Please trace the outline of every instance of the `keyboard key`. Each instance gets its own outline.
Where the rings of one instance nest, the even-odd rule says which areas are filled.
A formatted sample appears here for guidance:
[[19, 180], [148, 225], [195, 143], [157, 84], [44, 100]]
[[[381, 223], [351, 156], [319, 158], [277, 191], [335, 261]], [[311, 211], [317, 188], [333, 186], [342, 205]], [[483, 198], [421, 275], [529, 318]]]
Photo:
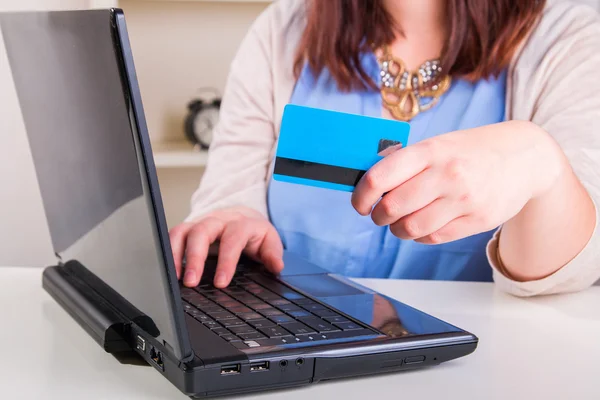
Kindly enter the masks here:
[[192, 316], [194, 317], [204, 314], [202, 313], [197, 309], [195, 308], [192, 309], [187, 312]]
[[199, 321], [203, 323], [207, 321], [211, 321], [210, 317], [209, 317], [206, 315], [201, 313], [197, 315], [194, 315], [194, 318]]
[[314, 317], [308, 317], [304, 318], [300, 318], [300, 321], [319, 332], [319, 333], [326, 332], [336, 331], [339, 329], [320, 318]]
[[259, 319], [263, 319], [264, 317], [258, 313], [250, 312], [251, 313], [247, 313], [237, 314], [238, 317], [243, 320], [246, 321], [254, 320]]
[[255, 294], [257, 297], [265, 301], [267, 301], [269, 302], [281, 299], [282, 298], [278, 295], [274, 293], [267, 291], [265, 293], [257, 294]]
[[233, 314], [226, 312], [219, 312], [215, 313], [209, 313], [210, 317], [218, 321], [223, 320], [236, 318]]
[[315, 330], [303, 324], [296, 322], [292, 323], [287, 323], [282, 325], [283, 328], [295, 335], [299, 335], [306, 334], [316, 333]]
[[268, 317], [283, 315], [284, 314], [280, 311], [276, 309], [267, 309], [265, 310], [261, 310], [260, 312], [264, 315]]
[[327, 317], [333, 317], [338, 315], [338, 314], [331, 310], [327, 309], [318, 309], [312, 311], [314, 314], [322, 318]]
[[228, 311], [235, 314], [241, 314], [246, 313], [253, 312], [253, 310], [247, 307], [235, 307], [233, 308], [229, 308]]
[[273, 292], [289, 300], [303, 299], [304, 297], [286, 286], [276, 281], [265, 276], [257, 275], [252, 277], [254, 280]]
[[242, 294], [246, 292], [244, 289], [237, 287], [228, 287], [230, 288], [226, 288], [222, 289], [222, 291], [235, 297], [236, 294]]
[[224, 309], [220, 307], [213, 304], [214, 305], [206, 306], [198, 306], [199, 309], [205, 313], [220, 312], [225, 311]]
[[294, 319], [286, 315], [278, 315], [270, 317], [271, 320], [278, 324], [282, 324], [286, 323], [295, 322]]
[[265, 337], [265, 336], [257, 332], [253, 332], [255, 333], [239, 334], [239, 337], [243, 339], [244, 340], [255, 340], [264, 339]]
[[199, 308], [203, 308], [207, 307], [214, 306], [214, 303], [213, 303], [208, 300], [204, 298], [191, 298], [187, 301], [189, 301], [189, 303]]
[[251, 286], [246, 288], [248, 292], [249, 292], [257, 296], [260, 295], [270, 292], [268, 290], [263, 287], [257, 285], [255, 286]]
[[300, 311], [291, 311], [287, 313], [295, 318], [308, 317], [312, 316], [312, 314], [306, 311], [302, 310]]
[[193, 306], [187, 303], [183, 302], [183, 307], [184, 311], [188, 312], [195, 309]]
[[227, 335], [223, 335], [220, 337], [229, 342], [241, 342], [241, 339], [236, 336], [232, 334], [225, 334]]
[[245, 304], [249, 306], [250, 307], [252, 307], [257, 304], [261, 304], [265, 303], [261, 300], [257, 298], [253, 298], [245, 301]]
[[304, 297], [303, 298], [295, 300], [292, 300], [292, 302], [296, 304], [301, 306], [313, 304], [319, 304], [314, 301]]
[[228, 301], [220, 303], [221, 306], [227, 309], [229, 309], [239, 307], [243, 307], [245, 306], [241, 303], [237, 301], [233, 300], [229, 301]]
[[236, 275], [237, 275], [242, 278], [249, 270], [249, 265], [245, 262], [241, 260], [240, 260], [236, 268]]
[[266, 319], [261, 319], [259, 320], [254, 320], [248, 321], [248, 323], [256, 328], [261, 328], [275, 326], [275, 323]]
[[223, 302], [233, 301], [233, 299], [231, 297], [224, 293], [221, 293], [219, 294], [213, 298], [213, 302], [214, 301], [218, 304], [225, 303]]
[[290, 304], [276, 306], [280, 309], [286, 312], [295, 311], [302, 311], [303, 309], [296, 305], [289, 303]]
[[236, 318], [237, 319], [224, 320], [220, 322], [224, 325], [224, 326], [229, 328], [230, 327], [245, 325], [246, 324], [242, 321]]
[[242, 334], [254, 333], [257, 332], [255, 329], [248, 325], [244, 325], [240, 326], [230, 327], [231, 332], [232, 332], [237, 335]]
[[211, 309], [215, 308], [215, 304], [207, 301], [208, 302], [194, 302], [193, 305], [202, 310]]
[[215, 333], [220, 336], [230, 334], [230, 333], [227, 329], [220, 327], [218, 328], [212, 329], [212, 332]]
[[208, 321], [202, 321], [203, 324], [208, 327], [212, 329], [213, 328], [218, 328], [222, 326], [220, 324], [216, 322], [211, 320], [206, 320]]
[[218, 289], [215, 288], [211, 285], [203, 284], [196, 288], [196, 291], [204, 295], [208, 294], [212, 294], [218, 292]]
[[263, 302], [263, 303], [251, 306], [256, 310], [262, 310], [273, 309], [273, 307], [268, 304], [267, 304]]
[[349, 320], [344, 317], [338, 315], [336, 316], [328, 317], [324, 317], [324, 319], [331, 323], [335, 324], [339, 323], [350, 322]]
[[277, 326], [274, 326], [272, 327], [259, 328], [259, 332], [260, 331], [264, 334], [270, 338], [288, 336], [291, 334], [289, 332], [282, 328]]
[[344, 331], [349, 331], [363, 329], [362, 327], [352, 322], [341, 322], [337, 323], [334, 323], [334, 325]]
[[280, 307], [281, 306], [287, 305], [291, 305], [291, 302], [280, 297], [279, 298], [274, 300], [270, 300], [269, 303], [274, 306]]
[[246, 303], [246, 301], [251, 301], [255, 299], [256, 299], [256, 297], [249, 293], [245, 293], [245, 294], [236, 295], [236, 300], [241, 302]]
[[207, 300], [206, 297], [199, 293], [195, 291], [191, 291], [193, 292], [186, 292], [182, 293], [182, 297], [186, 299], [188, 299]]
[[307, 310], [311, 311], [322, 310], [326, 308], [322, 305], [317, 303], [313, 304], [303, 305], [301, 306]]
[[199, 296], [199, 294], [192, 289], [188, 288], [185, 288], [181, 290], [181, 297], [187, 300], [196, 296]]

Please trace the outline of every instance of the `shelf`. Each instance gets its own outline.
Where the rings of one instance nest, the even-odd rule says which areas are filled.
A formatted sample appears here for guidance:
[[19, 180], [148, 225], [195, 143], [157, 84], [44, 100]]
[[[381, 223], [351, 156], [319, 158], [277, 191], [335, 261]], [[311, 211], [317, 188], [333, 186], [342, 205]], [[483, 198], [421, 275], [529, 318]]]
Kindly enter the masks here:
[[[268, 3], [272, 3], [274, 0], [128, 0], [126, 1], [145, 2], [184, 2], [191, 3], [189, 2], [206, 3]], [[89, 7], [92, 8], [102, 9], [107, 8], [120, 7], [120, 0], [89, 0]]]
[[[128, 0], [126, 1], [147, 2], [188, 2], [209, 3], [271, 3], [275, 0]], [[113, 1], [119, 1], [115, 0]]]
[[153, 143], [152, 146], [156, 168], [201, 168], [206, 166], [208, 155], [207, 151], [193, 149], [195, 148], [186, 142]]

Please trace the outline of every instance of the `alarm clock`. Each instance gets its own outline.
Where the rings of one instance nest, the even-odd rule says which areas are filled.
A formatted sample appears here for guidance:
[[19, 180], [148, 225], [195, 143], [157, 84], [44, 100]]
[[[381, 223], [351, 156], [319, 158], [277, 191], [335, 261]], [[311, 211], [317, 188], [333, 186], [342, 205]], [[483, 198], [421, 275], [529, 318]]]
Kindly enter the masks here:
[[196, 99], [188, 104], [188, 114], [185, 120], [185, 133], [186, 137], [194, 146], [198, 146], [202, 149], [208, 149], [212, 140], [212, 132], [218, 122], [221, 103], [220, 97], [216, 97], [211, 100]]

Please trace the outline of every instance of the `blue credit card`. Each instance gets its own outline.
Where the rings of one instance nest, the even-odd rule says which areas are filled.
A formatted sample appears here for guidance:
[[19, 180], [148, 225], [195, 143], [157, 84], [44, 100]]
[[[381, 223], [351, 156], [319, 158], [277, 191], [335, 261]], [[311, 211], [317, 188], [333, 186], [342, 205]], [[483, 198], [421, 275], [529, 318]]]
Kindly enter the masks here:
[[381, 153], [390, 147], [399, 146], [406, 147], [411, 126], [404, 122], [292, 105], [287, 105], [284, 111], [276, 155], [273, 178], [278, 181], [344, 191], [352, 192], [362, 176], [375, 164], [382, 159]]

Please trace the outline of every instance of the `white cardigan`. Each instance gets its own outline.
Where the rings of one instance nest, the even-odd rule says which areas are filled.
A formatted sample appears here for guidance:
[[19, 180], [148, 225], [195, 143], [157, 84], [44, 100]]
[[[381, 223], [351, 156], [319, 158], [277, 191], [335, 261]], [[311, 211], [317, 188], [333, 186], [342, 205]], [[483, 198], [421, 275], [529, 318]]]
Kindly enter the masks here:
[[[241, 45], [232, 63], [222, 105], [220, 122], [215, 130], [207, 167], [200, 186], [192, 198], [192, 210], [187, 220], [194, 220], [216, 209], [235, 206], [248, 206], [267, 216], [266, 193], [283, 110], [290, 98], [296, 81], [293, 72], [293, 64], [296, 48], [305, 25], [304, 0], [279, 0], [273, 4], [256, 20]], [[553, 136], [563, 149], [577, 175], [596, 204], [600, 204], [600, 17], [591, 7], [562, 0], [550, 0], [542, 18], [514, 58], [509, 70], [506, 101], [507, 119], [532, 121]], [[516, 282], [501, 274], [496, 255], [496, 235], [488, 244], [488, 256], [497, 286], [503, 290], [518, 296], [529, 296], [582, 290], [600, 279], [600, 233], [597, 227], [587, 246], [575, 259], [552, 275], [538, 281]]]

